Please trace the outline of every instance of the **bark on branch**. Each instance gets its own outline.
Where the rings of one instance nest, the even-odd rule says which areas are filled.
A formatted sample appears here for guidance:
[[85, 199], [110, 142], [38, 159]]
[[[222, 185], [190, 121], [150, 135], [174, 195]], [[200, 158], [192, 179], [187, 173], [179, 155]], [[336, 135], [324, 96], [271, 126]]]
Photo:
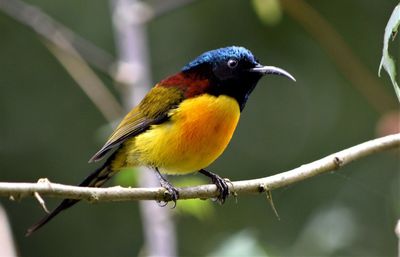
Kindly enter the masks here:
[[[395, 148], [400, 148], [400, 133], [368, 141], [330, 155], [316, 161], [306, 164], [294, 169], [267, 177], [249, 180], [238, 181], [229, 183], [230, 190], [238, 195], [248, 193], [259, 193], [286, 186], [323, 173], [335, 170], [353, 161], [372, 154]], [[100, 188], [79, 187], [48, 182], [45, 178], [36, 183], [16, 183], [0, 182], [0, 196], [12, 199], [17, 199], [30, 196], [35, 196], [35, 192], [46, 197], [52, 197], [76, 199], [86, 200], [90, 202], [122, 201], [141, 200], [164, 200], [169, 198], [164, 188], [124, 188], [120, 187]], [[216, 197], [218, 193], [215, 185], [202, 185], [191, 187], [179, 188], [180, 199], [206, 199]]]

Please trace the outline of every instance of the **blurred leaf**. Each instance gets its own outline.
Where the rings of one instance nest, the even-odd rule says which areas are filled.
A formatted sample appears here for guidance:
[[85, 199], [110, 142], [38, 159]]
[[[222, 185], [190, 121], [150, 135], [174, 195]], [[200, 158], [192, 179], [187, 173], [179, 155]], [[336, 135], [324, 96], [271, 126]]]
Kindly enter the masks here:
[[354, 243], [357, 234], [360, 228], [357, 220], [351, 209], [344, 206], [330, 206], [330, 207], [315, 211], [315, 214], [310, 219], [310, 220], [303, 225], [303, 229], [293, 247], [294, 252], [307, 252], [314, 256], [332, 256]]
[[237, 233], [227, 238], [215, 251], [208, 255], [210, 257], [219, 256], [217, 257], [227, 256], [231, 257], [248, 256], [267, 257], [270, 256], [264, 251], [254, 234], [247, 230], [242, 231]]
[[396, 35], [398, 30], [398, 26], [400, 25], [400, 3], [395, 8], [391, 16], [385, 29], [384, 39], [384, 43], [383, 52], [378, 74], [380, 75], [382, 65], [389, 75], [395, 90], [397, 96], [400, 103], [400, 88], [396, 81], [396, 69], [394, 60], [389, 54], [389, 42], [392, 37], [393, 40]]
[[[214, 211], [212, 202], [208, 200], [199, 200], [183, 200], [178, 202], [176, 209], [182, 214], [189, 215], [195, 217], [200, 220], [204, 220], [209, 217], [213, 215]], [[173, 184], [177, 187], [181, 187], [199, 185], [207, 183], [203, 179], [195, 177], [190, 177], [187, 176], [183, 177], [179, 177], [177, 180], [176, 176]]]
[[282, 15], [282, 11], [279, 0], [252, 0], [253, 7], [260, 20], [266, 25], [270, 25], [271, 26], [277, 24], [281, 19]]
[[397, 111], [391, 111], [384, 114], [380, 117], [376, 126], [376, 130], [377, 134], [379, 137], [397, 133], [400, 133], [400, 111], [395, 110]]
[[133, 168], [125, 168], [123, 169], [115, 175], [114, 180], [114, 184], [119, 185], [123, 187], [135, 187], [138, 183], [138, 170], [137, 170]]

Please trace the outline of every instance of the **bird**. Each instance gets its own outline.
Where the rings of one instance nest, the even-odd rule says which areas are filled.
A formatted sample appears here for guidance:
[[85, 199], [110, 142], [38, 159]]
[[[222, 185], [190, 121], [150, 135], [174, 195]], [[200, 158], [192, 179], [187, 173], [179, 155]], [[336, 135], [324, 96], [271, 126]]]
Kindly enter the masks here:
[[[93, 155], [89, 162], [97, 162], [105, 158], [104, 163], [78, 185], [82, 187], [100, 187], [121, 169], [127, 167], [147, 166], [153, 169], [157, 177], [172, 201], [179, 199], [179, 192], [163, 175], [179, 175], [197, 172], [209, 177], [216, 186], [218, 191], [218, 202], [223, 203], [230, 192], [227, 180], [205, 169], [222, 154], [230, 142], [242, 112], [250, 95], [262, 77], [269, 74], [280, 75], [296, 81], [290, 73], [278, 67], [262, 65], [249, 49], [239, 46], [229, 46], [205, 52], [187, 64], [177, 73], [162, 80], [153, 87], [136, 107], [131, 110], [122, 120], [101, 149]], [[26, 235], [30, 235], [51, 220], [62, 211], [76, 204], [80, 200], [72, 199], [64, 199], [54, 210], [28, 229]]]

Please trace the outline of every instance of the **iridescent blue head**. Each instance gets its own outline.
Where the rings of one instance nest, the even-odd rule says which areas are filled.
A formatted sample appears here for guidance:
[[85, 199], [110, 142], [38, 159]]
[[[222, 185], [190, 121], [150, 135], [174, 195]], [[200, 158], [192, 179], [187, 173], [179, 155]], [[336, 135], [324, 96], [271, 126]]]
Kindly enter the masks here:
[[252, 53], [247, 49], [243, 47], [232, 46], [230, 47], [220, 48], [206, 52], [202, 54], [185, 66], [183, 67], [182, 71], [186, 71], [200, 66], [206, 64], [211, 64], [215, 67], [220, 63], [226, 63], [229, 59], [244, 60], [249, 63], [254, 63], [254, 64], [258, 63], [258, 62]]
[[243, 109], [249, 96], [262, 76], [268, 74], [273, 74], [282, 75], [294, 80], [296, 80], [289, 73], [282, 69], [272, 66], [265, 66], [261, 65], [255, 56], [247, 49], [243, 47], [232, 46], [209, 51], [202, 54], [182, 68], [182, 73], [195, 73], [207, 77], [210, 81], [210, 87], [206, 93], [217, 95], [227, 95], [235, 98], [238, 102], [241, 110]]

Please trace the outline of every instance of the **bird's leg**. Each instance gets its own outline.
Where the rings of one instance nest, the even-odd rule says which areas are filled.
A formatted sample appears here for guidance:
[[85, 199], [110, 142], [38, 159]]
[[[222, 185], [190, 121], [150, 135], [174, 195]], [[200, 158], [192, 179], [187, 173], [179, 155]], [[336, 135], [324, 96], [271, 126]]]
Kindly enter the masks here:
[[229, 187], [226, 181], [222, 178], [216, 174], [208, 171], [204, 169], [200, 169], [199, 172], [205, 175], [210, 178], [211, 178], [212, 182], [216, 185], [218, 192], [219, 190], [219, 195], [217, 198], [219, 203], [223, 204], [225, 201], [228, 195], [230, 194]]
[[168, 200], [172, 200], [174, 203], [173, 209], [176, 205], [176, 201], [178, 200], [179, 196], [179, 192], [167, 179], [162, 176], [158, 169], [159, 168], [155, 168], [156, 175], [159, 180], [161, 187], [164, 187], [168, 192], [170, 196], [170, 199]]

